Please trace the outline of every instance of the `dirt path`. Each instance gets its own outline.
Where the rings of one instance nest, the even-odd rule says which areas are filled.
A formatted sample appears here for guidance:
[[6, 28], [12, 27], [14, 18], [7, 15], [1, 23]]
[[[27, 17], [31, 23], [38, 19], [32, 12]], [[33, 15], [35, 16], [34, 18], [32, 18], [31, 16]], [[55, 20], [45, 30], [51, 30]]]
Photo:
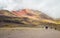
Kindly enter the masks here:
[[0, 38], [60, 38], [60, 31], [58, 31], [51, 29], [49, 29], [45, 30], [47, 29], [37, 28], [12, 28], [14, 29], [10, 28], [12, 29], [8, 28], [10, 29], [0, 29]]

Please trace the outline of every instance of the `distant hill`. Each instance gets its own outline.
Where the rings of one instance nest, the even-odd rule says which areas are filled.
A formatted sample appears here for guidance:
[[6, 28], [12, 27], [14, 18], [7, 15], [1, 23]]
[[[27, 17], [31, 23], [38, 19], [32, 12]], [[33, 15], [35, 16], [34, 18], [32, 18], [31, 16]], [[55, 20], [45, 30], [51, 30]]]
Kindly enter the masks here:
[[7, 24], [9, 23], [10, 24], [21, 24], [18, 26], [37, 26], [43, 24], [41, 25], [52, 24], [56, 24], [56, 21], [55, 23], [54, 19], [43, 13], [41, 11], [29, 9], [21, 9], [23, 10], [16, 11], [12, 11], [4, 10], [0, 10], [0, 23], [2, 26], [2, 22], [4, 24], [8, 23]]

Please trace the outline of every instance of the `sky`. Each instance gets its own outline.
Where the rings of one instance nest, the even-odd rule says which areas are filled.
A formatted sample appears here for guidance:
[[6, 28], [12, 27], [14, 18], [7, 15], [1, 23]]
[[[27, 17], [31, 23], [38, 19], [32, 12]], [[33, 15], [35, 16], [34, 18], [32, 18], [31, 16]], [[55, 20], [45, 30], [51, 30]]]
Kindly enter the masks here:
[[60, 0], [0, 0], [0, 10], [3, 9], [11, 11], [14, 10], [25, 9], [25, 8], [37, 10], [41, 11], [46, 14], [50, 16], [51, 17], [56, 18], [60, 18]]

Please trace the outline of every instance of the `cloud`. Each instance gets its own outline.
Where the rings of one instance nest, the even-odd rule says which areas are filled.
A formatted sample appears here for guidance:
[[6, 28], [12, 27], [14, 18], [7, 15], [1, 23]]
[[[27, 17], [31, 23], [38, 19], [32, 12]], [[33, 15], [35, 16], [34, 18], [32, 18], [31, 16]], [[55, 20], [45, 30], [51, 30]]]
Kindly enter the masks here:
[[27, 8], [39, 10], [47, 14], [52, 17], [56, 18], [60, 18], [60, 0], [0, 0], [0, 9], [4, 9], [12, 11], [10, 10], [17, 10]]

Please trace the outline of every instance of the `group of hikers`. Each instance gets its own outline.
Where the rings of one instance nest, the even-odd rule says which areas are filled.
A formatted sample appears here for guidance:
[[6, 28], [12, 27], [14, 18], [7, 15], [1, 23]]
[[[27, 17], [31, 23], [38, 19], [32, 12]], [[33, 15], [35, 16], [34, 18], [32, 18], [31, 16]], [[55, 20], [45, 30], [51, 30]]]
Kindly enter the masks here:
[[[45, 26], [45, 29], [48, 29], [48, 26]], [[55, 28], [54, 28], [55, 30], [57, 29]], [[52, 28], [52, 27], [51, 26], [51, 28]]]

